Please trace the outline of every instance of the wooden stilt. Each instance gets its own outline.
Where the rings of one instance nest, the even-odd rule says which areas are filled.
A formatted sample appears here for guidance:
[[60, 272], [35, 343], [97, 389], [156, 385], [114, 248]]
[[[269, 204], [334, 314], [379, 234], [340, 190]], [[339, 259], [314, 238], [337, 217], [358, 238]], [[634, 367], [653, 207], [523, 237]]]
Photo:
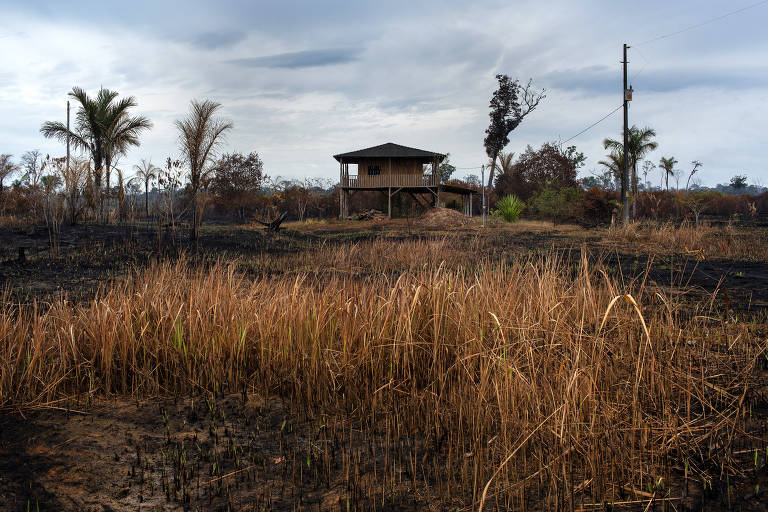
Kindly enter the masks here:
[[439, 164], [438, 159], [436, 156], [433, 160], [433, 165], [432, 169], [434, 182], [436, 187], [435, 207], [440, 207], [439, 197], [440, 199], [440, 190], [441, 180], [439, 174]]
[[392, 219], [391, 218], [391, 204], [392, 190], [390, 186], [388, 189], [388, 218]]

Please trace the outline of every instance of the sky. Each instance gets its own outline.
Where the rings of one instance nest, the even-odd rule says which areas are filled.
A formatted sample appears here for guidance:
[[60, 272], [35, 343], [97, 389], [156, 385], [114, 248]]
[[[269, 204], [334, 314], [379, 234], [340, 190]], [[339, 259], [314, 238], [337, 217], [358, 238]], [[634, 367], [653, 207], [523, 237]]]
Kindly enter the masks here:
[[[704, 186], [727, 182], [734, 174], [747, 174], [750, 183], [768, 186], [765, 139], [768, 132], [768, 1], [744, 0], [718, 1], [685, 0], [477, 1], [430, 0], [348, 1], [327, 0], [110, 2], [0, 1], [0, 152], [19, 156], [31, 148], [58, 157], [66, 152], [61, 143], [43, 138], [38, 129], [45, 120], [65, 120], [67, 93], [76, 85], [95, 95], [101, 86], [137, 98], [135, 113], [147, 116], [155, 126], [117, 164], [127, 170], [144, 157], [160, 165], [168, 156], [179, 158], [175, 120], [184, 117], [192, 99], [212, 99], [222, 104], [221, 115], [235, 124], [221, 151], [259, 152], [269, 176], [290, 179], [315, 178], [338, 180], [338, 164], [331, 155], [389, 142], [449, 154], [459, 177], [480, 172], [476, 168], [487, 161], [482, 141], [488, 124], [488, 105], [499, 72], [546, 89], [546, 99], [512, 134], [506, 150], [520, 154], [527, 146], [567, 140], [621, 105], [621, 44], [629, 43], [629, 78], [635, 92], [629, 111], [630, 123], [655, 128], [659, 148], [647, 157], [657, 164], [661, 156], [674, 156], [685, 173], [694, 159], [704, 163], [698, 176]], [[621, 110], [569, 142], [588, 157], [582, 175], [598, 172], [605, 137], [620, 138]], [[745, 7], [749, 8], [695, 28], [684, 30]], [[662, 172], [653, 170], [647, 180], [658, 185]]]

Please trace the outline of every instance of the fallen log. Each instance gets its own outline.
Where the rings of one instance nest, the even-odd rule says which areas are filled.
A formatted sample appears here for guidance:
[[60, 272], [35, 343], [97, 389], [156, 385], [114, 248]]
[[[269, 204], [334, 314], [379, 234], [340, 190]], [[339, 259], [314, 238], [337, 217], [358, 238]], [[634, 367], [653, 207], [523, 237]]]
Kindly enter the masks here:
[[287, 212], [283, 212], [279, 217], [269, 222], [263, 221], [255, 218], [256, 222], [266, 227], [268, 231], [275, 232], [279, 232], [281, 224], [285, 220], [287, 216]]

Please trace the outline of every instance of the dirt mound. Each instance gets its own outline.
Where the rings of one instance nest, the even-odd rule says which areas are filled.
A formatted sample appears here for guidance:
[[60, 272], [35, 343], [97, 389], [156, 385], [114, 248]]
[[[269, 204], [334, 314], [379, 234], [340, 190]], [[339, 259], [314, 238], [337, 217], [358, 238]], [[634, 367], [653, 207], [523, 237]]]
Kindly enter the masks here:
[[375, 209], [370, 210], [361, 212], [347, 217], [350, 220], [382, 220], [387, 218], [386, 214], [380, 211]]
[[470, 225], [472, 221], [469, 217], [455, 210], [447, 208], [433, 208], [426, 212], [420, 219], [422, 225], [429, 227], [454, 227]]

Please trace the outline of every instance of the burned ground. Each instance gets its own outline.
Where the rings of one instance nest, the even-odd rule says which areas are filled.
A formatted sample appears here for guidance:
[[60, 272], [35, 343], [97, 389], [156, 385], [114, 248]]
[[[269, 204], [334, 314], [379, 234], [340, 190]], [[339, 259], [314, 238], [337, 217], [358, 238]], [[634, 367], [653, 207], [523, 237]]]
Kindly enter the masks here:
[[[10, 510], [468, 510], [477, 500], [472, 491], [429, 474], [445, 455], [437, 435], [419, 424], [394, 434], [386, 416], [361, 418], [347, 411], [330, 411], [320, 416], [259, 388], [245, 385], [240, 393], [205, 391], [187, 396], [162, 395], [131, 400], [120, 396], [75, 396], [27, 406], [6, 406], [0, 413], [0, 501]], [[520, 259], [553, 256], [575, 266], [584, 253], [619, 282], [645, 283], [676, 297], [680, 317], [706, 316], [713, 322], [765, 322], [768, 300], [768, 260], [765, 256], [766, 228], [739, 225], [726, 235], [716, 230], [696, 244], [681, 244], [655, 233], [619, 233], [537, 223], [481, 229], [475, 226], [444, 229], [414, 225], [411, 221], [295, 224], [276, 235], [249, 227], [207, 226], [198, 242], [189, 241], [185, 230], [157, 232], [152, 226], [82, 226], [63, 230], [59, 255], [51, 258], [44, 229], [0, 228], [0, 285], [6, 287], [6, 303], [38, 303], [40, 308], [62, 293], [75, 302], [87, 302], [113, 281], [125, 279], [154, 262], [184, 258], [207, 267], [219, 261], [233, 261], [251, 277], [310, 274], [320, 283], [338, 274], [363, 281], [383, 272], [395, 276], [412, 268], [402, 255], [383, 255], [375, 260], [347, 257], [363, 246], [369, 251], [381, 242], [423, 242], [434, 249], [421, 265], [471, 269], [480, 263], [503, 265]], [[716, 510], [729, 506], [744, 510], [763, 510], [768, 500], [768, 451], [756, 450], [751, 440], [763, 438], [768, 420], [763, 387], [751, 391], [755, 402], [742, 440], [735, 439], [733, 447], [736, 478], [703, 485], [687, 481], [683, 464], [673, 464], [667, 489], [677, 510]], [[653, 489], [618, 489], [627, 507], [666, 506]], [[555, 508], [533, 480], [521, 499], [530, 509]], [[460, 454], [471, 473], [473, 453]], [[18, 262], [18, 247], [25, 247], [26, 262]]]
[[[745, 312], [761, 312], [768, 306], [768, 226], [740, 226], [735, 237], [744, 248], [734, 254], [707, 254], [693, 247], [677, 250], [660, 242], [641, 244], [606, 235], [606, 229], [584, 229], [571, 226], [553, 226], [543, 223], [524, 223], [512, 229], [496, 226], [483, 230], [475, 226], [442, 228], [401, 220], [384, 222], [293, 224], [279, 234], [271, 234], [262, 229], [245, 226], [206, 226], [198, 242], [190, 240], [186, 229], [157, 228], [149, 225], [117, 226], [88, 225], [63, 228], [57, 257], [51, 257], [47, 233], [44, 227], [0, 228], [0, 287], [5, 288], [16, 301], [28, 302], [66, 292], [73, 300], [89, 300], [100, 287], [157, 261], [186, 257], [202, 263], [223, 260], [240, 260], [246, 272], [256, 275], [302, 272], [331, 273], [333, 269], [313, 268], [311, 261], [299, 268], [287, 257], [302, 254], [309, 258], [319, 247], [340, 246], [383, 239], [388, 241], [447, 240], [450, 248], [467, 251], [466, 260], [456, 264], [471, 264], [483, 258], [493, 261], [509, 261], [555, 250], [568, 258], [578, 258], [582, 247], [624, 280], [644, 278], [695, 298], [718, 291], [724, 308]], [[362, 276], [376, 272], [362, 262], [353, 272]], [[19, 262], [19, 247], [24, 249], [26, 262]], [[255, 264], [250, 260], [256, 257], [261, 261]]]

